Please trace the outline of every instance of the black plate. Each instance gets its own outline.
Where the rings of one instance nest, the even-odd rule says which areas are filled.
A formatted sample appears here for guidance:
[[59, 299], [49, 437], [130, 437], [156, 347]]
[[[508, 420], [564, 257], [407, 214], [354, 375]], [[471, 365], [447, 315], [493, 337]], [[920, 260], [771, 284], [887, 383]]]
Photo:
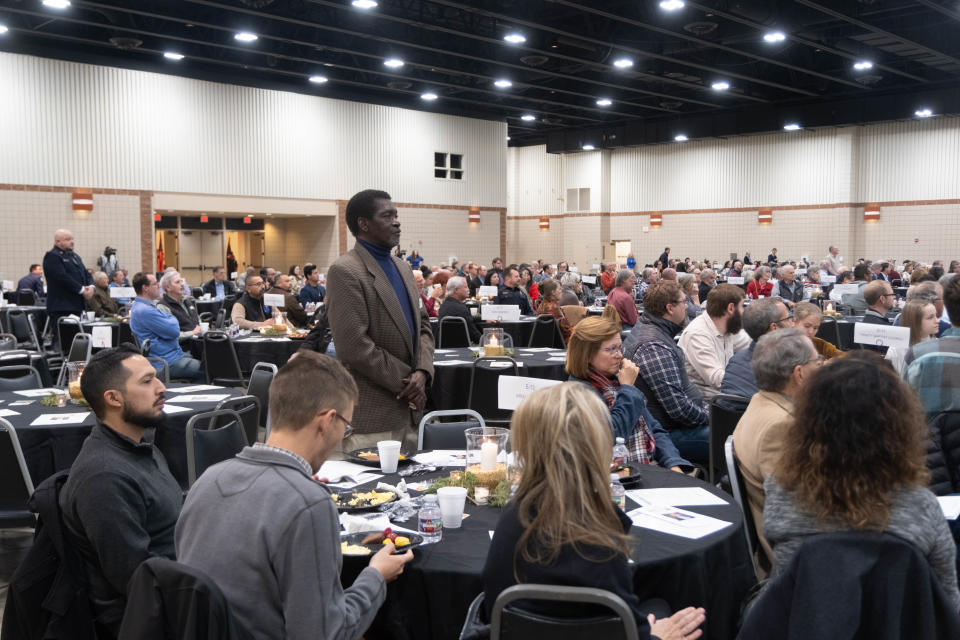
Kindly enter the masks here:
[[398, 499], [397, 494], [393, 492], [393, 497], [386, 501], [377, 505], [347, 506], [347, 502], [352, 499], [354, 493], [369, 493], [369, 491], [357, 490], [349, 490], [345, 491], [335, 492], [339, 497], [339, 503], [335, 503], [339, 511], [346, 511], [348, 512], [375, 509], [384, 504], [392, 503]]
[[[382, 547], [382, 543], [378, 543], [362, 544], [362, 540], [367, 536], [373, 533], [382, 533], [378, 531], [368, 531], [344, 535], [341, 536], [341, 541], [345, 541], [349, 544], [354, 544], [364, 546], [371, 549], [371, 555], [376, 552]], [[409, 549], [422, 545], [424, 541], [423, 537], [417, 534], [398, 532], [397, 533], [410, 539], [410, 544], [396, 549], [396, 553], [402, 553]], [[343, 557], [351, 557], [366, 558], [370, 556], [350, 555], [346, 555]]]
[[[375, 446], [371, 448], [363, 448], [352, 451], [345, 454], [348, 460], [355, 463], [380, 469], [379, 455], [378, 450]], [[363, 452], [372, 452], [378, 454], [378, 460], [369, 460], [358, 456]], [[398, 466], [411, 463], [411, 455], [405, 452], [401, 451], [404, 458], [398, 460]]]
[[[623, 486], [629, 488], [635, 488], [642, 483], [642, 465], [630, 464], [623, 466], [628, 470], [628, 474], [620, 478], [620, 481]], [[618, 472], [611, 471], [612, 473], [620, 473]]]

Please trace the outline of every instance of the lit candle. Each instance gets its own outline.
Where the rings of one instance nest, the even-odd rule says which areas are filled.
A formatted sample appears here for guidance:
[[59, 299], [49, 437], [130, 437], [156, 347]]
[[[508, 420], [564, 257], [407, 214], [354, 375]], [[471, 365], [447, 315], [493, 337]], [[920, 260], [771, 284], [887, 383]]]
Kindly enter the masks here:
[[827, 311], [833, 311], [833, 304], [831, 303], [827, 303]]
[[481, 450], [480, 466], [482, 471], [492, 471], [496, 469], [497, 465], [498, 446], [495, 442], [489, 441], [481, 443], [480, 452]]
[[477, 504], [487, 504], [489, 497], [489, 488], [479, 486], [474, 488], [474, 499]]

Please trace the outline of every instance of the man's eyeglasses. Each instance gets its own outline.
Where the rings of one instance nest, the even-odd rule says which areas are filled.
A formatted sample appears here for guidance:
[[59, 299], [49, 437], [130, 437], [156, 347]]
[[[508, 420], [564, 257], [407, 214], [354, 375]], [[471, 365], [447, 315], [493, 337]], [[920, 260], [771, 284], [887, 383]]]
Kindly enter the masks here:
[[823, 355], [819, 355], [815, 358], [811, 358], [807, 363], [814, 363], [816, 367], [821, 367], [825, 362], [825, 358]]
[[345, 439], [353, 434], [353, 428], [351, 424], [344, 418], [338, 413], [334, 413], [334, 417], [338, 418], [344, 422], [344, 430], [343, 439]]
[[886, 297], [893, 296], [897, 295], [894, 293], [885, 293], [880, 297]]
[[674, 301], [669, 304], [675, 304], [679, 305], [683, 304], [687, 304], [689, 303], [688, 299], [685, 297], [681, 299]]

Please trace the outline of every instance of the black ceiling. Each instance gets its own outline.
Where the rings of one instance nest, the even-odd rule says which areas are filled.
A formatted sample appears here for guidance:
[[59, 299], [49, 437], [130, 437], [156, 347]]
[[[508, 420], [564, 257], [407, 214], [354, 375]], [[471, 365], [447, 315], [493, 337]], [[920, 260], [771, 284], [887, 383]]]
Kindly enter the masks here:
[[[923, 106], [938, 114], [960, 112], [960, 3], [953, 0], [702, 0], [668, 12], [655, 0], [379, 0], [375, 9], [359, 10], [348, 0], [75, 0], [63, 11], [47, 7], [39, 0], [0, 0], [0, 23], [10, 30], [0, 37], [1, 50], [368, 102], [507, 121], [512, 145], [547, 144], [550, 151], [576, 150], [587, 144], [603, 147], [671, 141], [680, 132], [692, 138], [773, 131], [794, 120], [806, 128], [909, 118]], [[258, 34], [256, 42], [242, 44], [233, 37], [240, 30]], [[779, 29], [787, 38], [771, 44], [762, 36]], [[510, 32], [524, 35], [526, 42], [512, 45], [503, 39]], [[404, 66], [393, 70], [382, 63], [391, 56], [404, 60]], [[629, 70], [615, 67], [612, 62], [625, 56], [635, 63]], [[325, 84], [310, 84], [307, 77], [320, 74], [329, 79]], [[185, 55], [179, 62], [162, 57], [168, 50]], [[855, 70], [858, 61], [872, 61], [872, 69]], [[514, 83], [506, 89], [493, 85], [501, 77]], [[429, 104], [419, 97], [428, 91], [439, 96]], [[718, 92], [711, 86], [722, 80], [730, 89]], [[613, 101], [608, 107], [595, 104], [601, 97]]]

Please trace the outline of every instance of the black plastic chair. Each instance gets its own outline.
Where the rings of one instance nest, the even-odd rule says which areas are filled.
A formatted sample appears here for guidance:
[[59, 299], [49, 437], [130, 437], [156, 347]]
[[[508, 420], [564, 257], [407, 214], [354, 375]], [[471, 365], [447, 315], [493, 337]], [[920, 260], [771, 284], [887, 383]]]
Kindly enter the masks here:
[[20, 289], [17, 293], [16, 297], [18, 306], [36, 306], [37, 302], [37, 298], [36, 294], [33, 290], [25, 289]]
[[845, 349], [842, 343], [838, 325], [836, 319], [825, 315], [822, 319], [816, 336], [830, 343], [839, 349]]
[[83, 333], [82, 325], [78, 319], [70, 317], [62, 317], [57, 320], [57, 333], [58, 337], [57, 348], [61, 355], [65, 355], [70, 351], [74, 337], [78, 334]]
[[[602, 638], [606, 640], [638, 640], [638, 632], [632, 610], [620, 597], [610, 592], [597, 588], [530, 584], [519, 584], [510, 587], [499, 594], [491, 610], [490, 640], [526, 640], [530, 638], [549, 638], [553, 640], [572, 640], [586, 638]], [[602, 615], [583, 618], [563, 618], [543, 615], [522, 610], [514, 602], [536, 600], [576, 604], [593, 604], [609, 608], [613, 615]]]
[[261, 410], [261, 405], [259, 399], [251, 394], [237, 397], [225, 399], [218, 404], [215, 408], [217, 410], [227, 409], [236, 412], [242, 419], [244, 431], [248, 445], [252, 445], [258, 441], [258, 432]]
[[709, 441], [709, 460], [708, 479], [711, 484], [716, 484], [727, 471], [724, 456], [724, 444], [728, 436], [732, 434], [750, 401], [747, 397], [728, 394], [719, 394], [710, 399], [709, 405], [710, 418]]
[[0, 528], [34, 527], [36, 521], [33, 513], [28, 509], [27, 504], [34, 491], [34, 487], [23, 455], [15, 429], [7, 420], [0, 418]]
[[140, 342], [139, 346], [142, 356], [149, 357], [151, 346], [151, 339], [147, 338]]
[[227, 335], [222, 332], [208, 331], [203, 337], [203, 362], [207, 383], [225, 386], [244, 386], [248, 383], [244, 378], [234, 346]]
[[83, 333], [77, 333], [74, 337], [61, 366], [56, 386], [61, 386], [66, 383], [67, 365], [68, 362], [88, 362], [91, 356], [92, 350], [92, 338], [89, 334]]
[[755, 572], [758, 573], [758, 566], [756, 554], [760, 547], [758, 532], [749, 503], [746, 491], [746, 484], [735, 453], [733, 436], [729, 435], [726, 439], [724, 446], [725, 457], [729, 474], [732, 495], [741, 508], [744, 519], [744, 534]]
[[11, 351], [16, 350], [18, 341], [15, 335], [8, 333], [0, 333], [0, 352]]
[[[437, 348], [465, 348], [471, 346], [469, 335], [469, 330], [466, 319], [458, 316], [448, 316], [440, 319], [437, 343]], [[446, 334], [444, 332], [445, 325], [447, 329]]]
[[16, 336], [18, 348], [23, 348], [43, 353], [39, 345], [39, 341], [32, 328], [31, 316], [22, 309], [13, 308], [5, 310], [6, 326], [6, 331]]
[[204, 312], [199, 314], [199, 319], [201, 323], [210, 323], [214, 318], [213, 313], [209, 312]]
[[39, 389], [43, 388], [42, 379], [37, 369], [28, 365], [13, 365], [11, 366], [0, 366], [0, 391], [9, 391]]
[[[247, 445], [242, 418], [236, 411], [223, 409], [196, 414], [187, 421], [185, 436], [186, 440], [188, 487], [192, 486], [198, 477], [209, 467], [222, 461], [231, 459]], [[225, 425], [218, 426], [224, 419], [228, 419]]]
[[249, 382], [246, 389], [246, 394], [254, 396], [258, 399], [260, 407], [259, 426], [269, 432], [269, 391], [273, 380], [279, 370], [275, 364], [263, 362], [258, 362], [251, 372]]
[[527, 346], [532, 348], [539, 347], [544, 347], [564, 350], [565, 346], [558, 322], [554, 316], [549, 314], [543, 314], [538, 316], [532, 329], [529, 341]]
[[204, 295], [203, 291], [201, 287], [191, 287], [191, 294], [194, 299], [198, 299], [202, 297]]
[[[441, 410], [428, 413], [421, 419], [418, 429], [418, 451], [437, 449], [456, 449], [465, 448], [466, 444], [464, 433], [466, 429], [486, 426], [483, 417], [475, 411], [465, 409], [463, 410]], [[435, 422], [434, 419], [453, 416], [474, 418], [472, 420], [449, 422]]]
[[217, 313], [215, 322], [211, 327], [217, 330], [225, 328], [226, 314], [226, 310], [222, 307]]
[[[508, 426], [513, 412], [499, 409], [497, 380], [501, 374], [519, 376], [519, 367], [513, 358], [502, 356], [481, 356], [474, 360], [471, 371], [467, 408], [478, 413], [483, 416], [486, 422], [499, 426]], [[482, 364], [500, 362], [508, 363], [509, 367], [495, 368], [481, 366]], [[486, 388], [486, 394], [476, 393], [482, 387]], [[506, 372], [512, 370], [512, 374]]]

